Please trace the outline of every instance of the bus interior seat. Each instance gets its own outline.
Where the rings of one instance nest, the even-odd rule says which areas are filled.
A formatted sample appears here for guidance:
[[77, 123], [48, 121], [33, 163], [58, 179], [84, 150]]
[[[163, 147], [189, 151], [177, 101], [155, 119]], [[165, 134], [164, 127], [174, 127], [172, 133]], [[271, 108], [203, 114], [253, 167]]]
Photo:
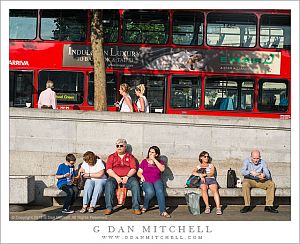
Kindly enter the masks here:
[[218, 98], [215, 103], [214, 108], [220, 110], [234, 110], [234, 107], [233, 98]]

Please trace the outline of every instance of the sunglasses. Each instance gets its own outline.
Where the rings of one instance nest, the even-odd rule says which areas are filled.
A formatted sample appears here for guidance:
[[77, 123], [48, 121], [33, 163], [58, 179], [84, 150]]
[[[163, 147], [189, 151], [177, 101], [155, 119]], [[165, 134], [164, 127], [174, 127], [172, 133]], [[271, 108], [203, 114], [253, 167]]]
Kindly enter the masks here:
[[116, 145], [117, 148], [121, 147], [121, 148], [125, 146], [123, 145]]
[[202, 156], [205, 158], [209, 158], [209, 156]]

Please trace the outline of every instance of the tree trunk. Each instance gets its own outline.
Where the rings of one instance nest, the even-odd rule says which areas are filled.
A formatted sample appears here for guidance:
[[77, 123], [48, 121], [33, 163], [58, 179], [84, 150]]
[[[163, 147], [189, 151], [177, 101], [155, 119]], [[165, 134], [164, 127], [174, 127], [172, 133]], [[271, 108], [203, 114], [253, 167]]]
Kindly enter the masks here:
[[91, 16], [92, 14], [91, 23], [91, 36], [92, 48], [94, 67], [94, 110], [99, 111], [106, 111], [107, 109], [106, 84], [105, 61], [104, 59], [103, 44], [104, 37], [103, 32], [102, 18], [103, 14], [103, 10], [91, 10]]

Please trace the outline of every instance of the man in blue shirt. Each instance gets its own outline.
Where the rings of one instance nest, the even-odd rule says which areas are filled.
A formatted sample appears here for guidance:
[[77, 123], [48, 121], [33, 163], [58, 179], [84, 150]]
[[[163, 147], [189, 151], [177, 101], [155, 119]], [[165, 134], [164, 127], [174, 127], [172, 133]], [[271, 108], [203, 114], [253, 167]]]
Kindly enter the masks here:
[[241, 172], [244, 177], [243, 184], [242, 182], [242, 187], [245, 205], [240, 211], [242, 213], [246, 213], [250, 211], [250, 199], [251, 195], [250, 194], [251, 188], [258, 188], [266, 190], [266, 205], [264, 211], [272, 213], [279, 213], [273, 206], [274, 199], [275, 193], [275, 185], [272, 180], [270, 172], [267, 166], [265, 161], [261, 159], [260, 152], [259, 150], [253, 150], [251, 153], [251, 157], [244, 160], [243, 165]]
[[76, 198], [78, 193], [78, 189], [77, 186], [73, 185], [74, 177], [75, 177], [74, 164], [76, 160], [75, 156], [72, 154], [67, 154], [65, 163], [60, 164], [56, 173], [56, 178], [58, 179], [57, 183], [57, 187], [65, 192], [67, 195], [64, 200], [64, 203], [62, 213], [74, 213], [74, 210], [69, 209], [73, 204]]

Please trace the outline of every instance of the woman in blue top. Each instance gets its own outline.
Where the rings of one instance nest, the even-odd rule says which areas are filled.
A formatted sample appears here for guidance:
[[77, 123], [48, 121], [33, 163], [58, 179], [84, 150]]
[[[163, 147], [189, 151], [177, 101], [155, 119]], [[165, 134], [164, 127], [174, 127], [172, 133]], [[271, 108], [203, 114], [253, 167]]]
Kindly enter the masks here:
[[62, 213], [74, 213], [74, 210], [69, 209], [73, 204], [74, 203], [78, 193], [78, 189], [77, 186], [73, 185], [74, 177], [75, 177], [74, 164], [76, 160], [75, 156], [72, 154], [68, 154], [66, 157], [66, 162], [59, 165], [58, 169], [56, 173], [56, 179], [58, 179], [57, 183], [57, 187], [65, 192], [66, 192], [67, 196], [65, 197], [64, 202]]
[[216, 214], [221, 216], [222, 212], [220, 205], [220, 196], [218, 190], [218, 184], [215, 178], [215, 167], [210, 163], [211, 159], [208, 152], [204, 151], [202, 151], [199, 156], [199, 160], [200, 164], [195, 168], [193, 170], [192, 174], [200, 177], [200, 187], [202, 191], [202, 197], [204, 202], [206, 206], [205, 211], [206, 215], [210, 213], [210, 207], [208, 197], [208, 188], [210, 189], [214, 197], [214, 198], [216, 205]]

